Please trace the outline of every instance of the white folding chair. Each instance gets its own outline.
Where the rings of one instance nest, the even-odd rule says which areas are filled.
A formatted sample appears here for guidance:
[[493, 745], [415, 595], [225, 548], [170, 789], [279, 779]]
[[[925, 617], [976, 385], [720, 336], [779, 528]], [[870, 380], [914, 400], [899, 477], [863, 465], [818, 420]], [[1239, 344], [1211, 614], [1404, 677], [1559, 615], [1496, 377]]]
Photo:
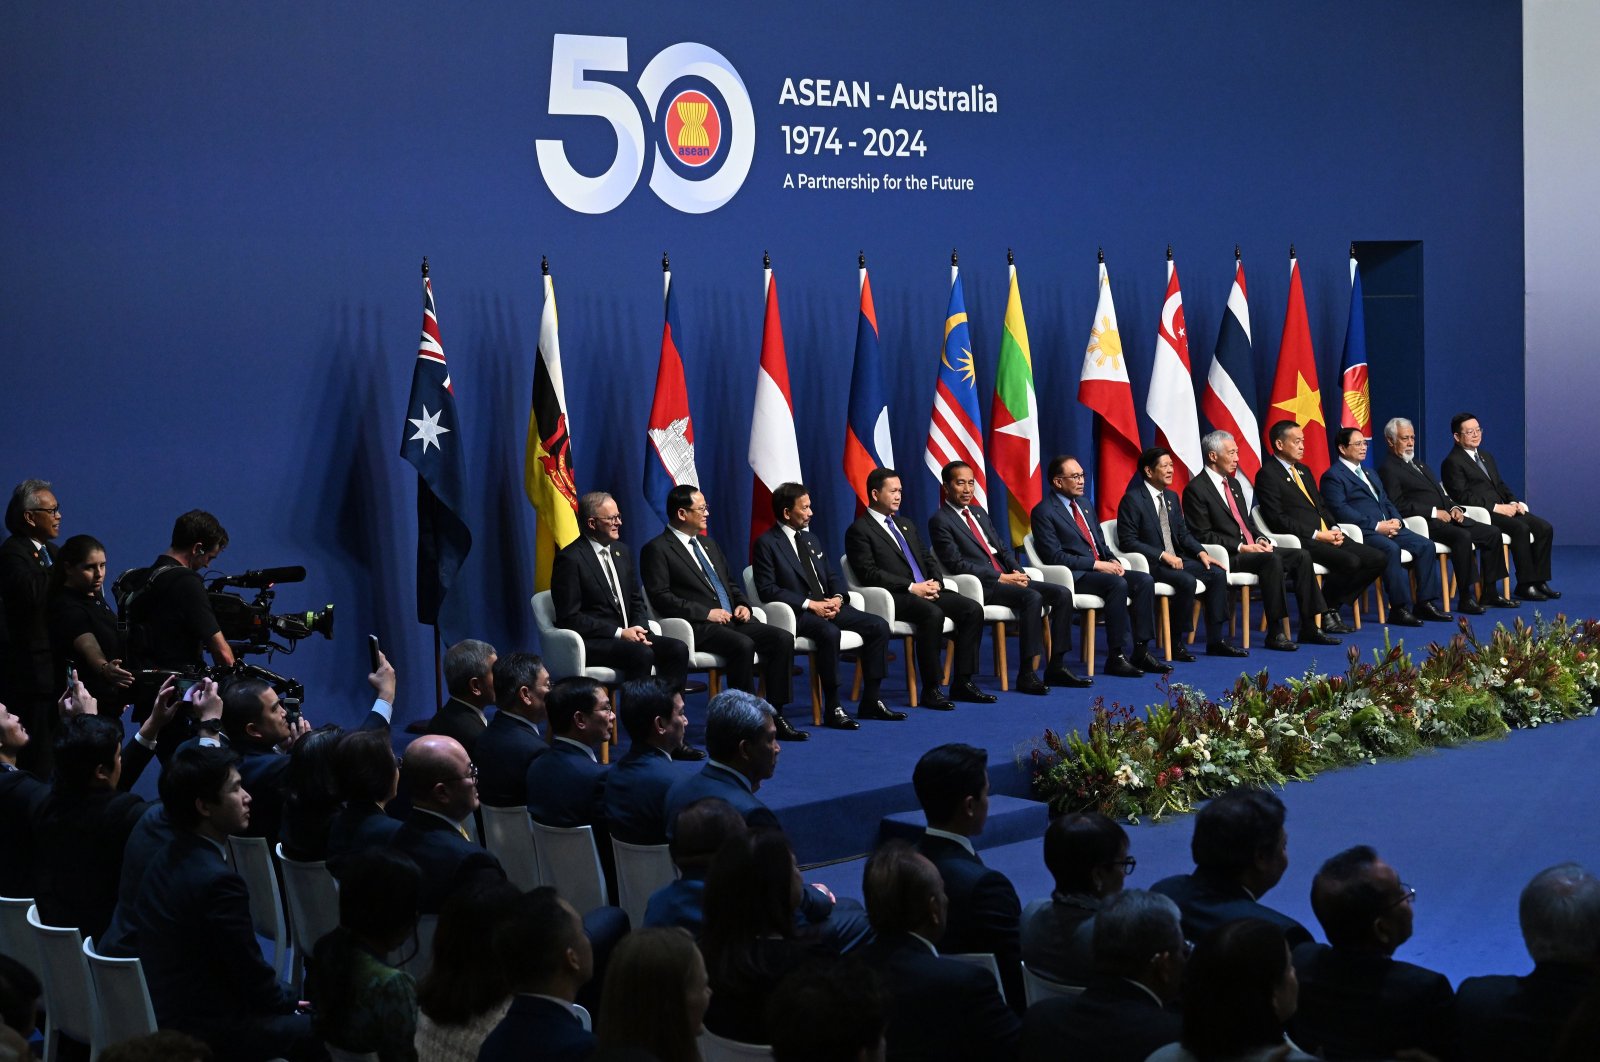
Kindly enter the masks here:
[[283, 889], [287, 903], [289, 928], [294, 950], [291, 985], [298, 986], [303, 982], [304, 960], [312, 954], [317, 942], [339, 925], [339, 903], [337, 882], [322, 861], [308, 862], [292, 860], [285, 856], [280, 842], [274, 850], [283, 878]]
[[[1297, 535], [1273, 532], [1269, 529], [1259, 507], [1251, 509], [1250, 517], [1259, 534], [1273, 542], [1275, 547], [1299, 549], [1303, 548], [1301, 541]], [[1352, 602], [1353, 622], [1355, 629], [1361, 629], [1361, 607], [1359, 597]], [[1319, 584], [1330, 571], [1326, 567], [1313, 561], [1313, 570]], [[1284, 621], [1287, 635], [1288, 617]]]
[[103, 956], [94, 950], [93, 941], [86, 938], [82, 945], [82, 954], [85, 960], [92, 990], [97, 1001], [95, 1038], [99, 1048], [156, 1032], [158, 1028], [141, 963], [137, 957], [125, 958]]
[[499, 859], [510, 881], [524, 891], [530, 891], [542, 884], [534, 839], [526, 806], [496, 807], [481, 805], [488, 850]]
[[256, 934], [272, 941], [274, 952], [271, 963], [280, 981], [286, 979], [288, 951], [290, 942], [281, 894], [268, 843], [264, 837], [229, 836], [228, 844], [234, 868], [246, 881], [252, 922]]
[[1026, 1004], [1030, 1007], [1036, 1003], [1048, 999], [1082, 994], [1085, 990], [1084, 986], [1069, 985], [1043, 976], [1035, 972], [1023, 962], [1022, 969]]
[[[1381, 625], [1386, 623], [1386, 598], [1381, 576], [1368, 587], [1373, 591], [1377, 620]], [[1358, 543], [1364, 544], [1364, 533], [1358, 525], [1340, 522], [1337, 526], [1347, 537]], [[1414, 559], [1409, 550], [1401, 548], [1401, 560], [1403, 565], [1410, 565]]]
[[1004, 988], [996, 958], [993, 953], [940, 953], [943, 957], [961, 961], [987, 971], [992, 975], [997, 989], [1004, 999]]
[[587, 825], [569, 828], [549, 826], [530, 819], [542, 883], [553, 886], [581, 915], [606, 904], [605, 882], [592, 827]]
[[7, 897], [0, 896], [0, 954], [8, 955], [18, 960], [37, 977], [42, 979], [42, 964], [35, 935], [29, 925], [28, 911], [34, 904], [33, 898]]
[[773, 1058], [770, 1046], [742, 1043], [720, 1037], [704, 1029], [699, 1036], [697, 1042], [702, 1062], [749, 1062], [749, 1060], [769, 1060]]
[[[1508, 574], [1502, 581], [1502, 596], [1508, 598], [1512, 597], [1511, 562], [1509, 547], [1512, 540], [1508, 534], [1501, 532], [1502, 548], [1505, 568]], [[1491, 511], [1485, 507], [1468, 505], [1462, 507], [1466, 517], [1484, 524], [1492, 526]], [[1487, 596], [1489, 588], [1485, 581], [1482, 590], [1482, 596]], [[1519, 580], [1523, 574], [1518, 573]], [[1482, 569], [1480, 564], [1480, 574]]]
[[[1212, 544], [1203, 544], [1202, 548], [1226, 574], [1228, 587], [1238, 591], [1241, 606], [1240, 611], [1242, 618], [1242, 647], [1246, 649], [1250, 648], [1251, 622], [1251, 587], [1259, 586], [1259, 576], [1245, 572], [1236, 572], [1232, 570], [1227, 550], [1223, 546]], [[1263, 615], [1263, 626], [1266, 619]]]
[[1448, 569], [1446, 560], [1453, 552], [1449, 546], [1432, 540], [1427, 519], [1421, 516], [1404, 517], [1403, 523], [1408, 530], [1432, 541], [1439, 568], [1443, 610], [1448, 613], [1452, 611], [1452, 599], [1455, 595], [1456, 589], [1452, 584], [1451, 574]]
[[[721, 691], [722, 679], [727, 666], [726, 659], [718, 654], [697, 650], [692, 626], [686, 619], [663, 616], [648, 596], [648, 591], [641, 591], [654, 619], [653, 628], [658, 627], [661, 635], [683, 641], [689, 652], [689, 670], [706, 671], [709, 696], [713, 696]], [[762, 622], [766, 622], [765, 614], [752, 607], [752, 613]], [[759, 663], [759, 652], [754, 658]]]
[[1041, 574], [1042, 580], [1066, 587], [1072, 594], [1073, 608], [1083, 616], [1083, 627], [1081, 640], [1082, 658], [1088, 676], [1093, 677], [1097, 618], [1099, 612], [1105, 608], [1105, 599], [1097, 595], [1077, 593], [1075, 586], [1075, 579], [1070, 568], [1060, 565], [1044, 563], [1036, 549], [1034, 536], [1031, 532], [1024, 537], [1023, 546], [1030, 563], [1030, 570], [1037, 569]]
[[[981, 579], [969, 573], [957, 573], [949, 577], [954, 580], [958, 593], [983, 607], [983, 621], [990, 627], [994, 658], [995, 673], [1002, 691], [1009, 691], [1010, 669], [1008, 661], [1007, 632], [1019, 623], [1019, 618], [1014, 610], [1009, 607], [986, 603]], [[1046, 623], [1044, 630], [1048, 632], [1049, 627]]]
[[[1151, 574], [1150, 562], [1142, 554], [1125, 552], [1120, 549], [1118, 534], [1118, 521], [1114, 518], [1099, 522], [1102, 534], [1118, 561], [1127, 569]], [[1176, 593], [1175, 587], [1155, 580], [1153, 587], [1154, 594], [1159, 604], [1160, 637], [1166, 661], [1171, 661], [1173, 657], [1173, 642], [1171, 632], [1170, 600]], [[1197, 581], [1195, 589], [1195, 597], [1188, 641], [1193, 642], [1201, 606], [1198, 599], [1206, 590], [1205, 584]]]
[[591, 667], [587, 664], [585, 643], [577, 632], [557, 626], [552, 595], [549, 591], [542, 591], [532, 595], [531, 604], [540, 639], [543, 660], [552, 678], [579, 676], [590, 678], [609, 686], [615, 685], [620, 677], [614, 669], [603, 667]]
[[59, 1038], [62, 1034], [91, 1047], [91, 1057], [103, 1046], [96, 1038], [97, 1004], [83, 952], [83, 938], [77, 928], [47, 926], [42, 922], [35, 904], [28, 909], [26, 917], [37, 944], [42, 966], [40, 978], [44, 992], [47, 1020], [44, 1036], [44, 1062], [53, 1062], [60, 1054]]
[[631, 926], [642, 926], [649, 897], [658, 889], [672, 882], [677, 876], [668, 845], [636, 845], [623, 842], [613, 837], [611, 841], [615, 863], [619, 904], [628, 915]]
[[[908, 704], [915, 708], [919, 702], [917, 675], [914, 651], [914, 627], [910, 624], [896, 619], [894, 601], [888, 590], [881, 587], [863, 585], [858, 581], [847, 557], [840, 556], [840, 569], [849, 590], [860, 597], [863, 610], [884, 619], [890, 626], [890, 637], [900, 639], [907, 678]], [[948, 618], [944, 618], [941, 631], [947, 636], [954, 632], [954, 623]], [[946, 654], [947, 670], [950, 657]]]
[[[779, 601], [762, 601], [756, 590], [753, 575], [753, 566], [747, 566], [742, 573], [746, 596], [763, 609], [769, 623], [786, 631], [794, 638], [794, 654], [808, 656], [813, 725], [822, 726], [822, 713], [821, 688], [815, 665], [815, 655], [818, 648], [814, 640], [797, 634], [797, 618], [791, 606]], [[859, 649], [864, 643], [860, 635], [854, 632], [841, 630], [839, 649], [843, 652]], [[858, 661], [852, 699], [859, 699], [862, 678], [860, 666]], [[848, 595], [852, 605], [861, 609], [860, 595], [853, 592]]]

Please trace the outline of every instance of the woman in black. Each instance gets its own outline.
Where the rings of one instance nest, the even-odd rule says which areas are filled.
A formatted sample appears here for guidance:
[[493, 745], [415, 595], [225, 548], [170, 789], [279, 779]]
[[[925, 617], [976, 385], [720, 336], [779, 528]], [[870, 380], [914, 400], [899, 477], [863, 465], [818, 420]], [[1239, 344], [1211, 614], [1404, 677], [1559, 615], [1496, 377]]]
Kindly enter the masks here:
[[98, 703], [100, 714], [111, 718], [119, 715], [127, 703], [134, 675], [123, 667], [124, 639], [115, 615], [102, 594], [107, 565], [105, 547], [89, 535], [76, 535], [65, 541], [49, 574], [46, 616], [58, 684], [65, 688], [68, 667], [75, 668], [78, 677]]

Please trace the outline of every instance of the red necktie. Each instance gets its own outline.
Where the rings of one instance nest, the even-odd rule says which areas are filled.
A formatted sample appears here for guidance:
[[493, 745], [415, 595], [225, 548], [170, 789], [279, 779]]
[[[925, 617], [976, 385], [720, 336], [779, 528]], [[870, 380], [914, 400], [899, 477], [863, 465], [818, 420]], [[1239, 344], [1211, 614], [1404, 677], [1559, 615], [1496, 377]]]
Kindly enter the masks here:
[[974, 537], [980, 545], [996, 571], [1003, 574], [1004, 570], [992, 552], [986, 539], [980, 530], [969, 510], [963, 506], [961, 512]]
[[1100, 559], [1096, 545], [1087, 523], [1080, 509], [1075, 502], [1069, 502], [1069, 506], [1072, 510], [1076, 522], [1081, 534], [1089, 545], [1096, 562]]
[[1222, 492], [1227, 501], [1229, 509], [1241, 532], [1244, 544], [1249, 545], [1254, 544], [1253, 537], [1241, 515], [1235, 500], [1230, 480], [1225, 479]]

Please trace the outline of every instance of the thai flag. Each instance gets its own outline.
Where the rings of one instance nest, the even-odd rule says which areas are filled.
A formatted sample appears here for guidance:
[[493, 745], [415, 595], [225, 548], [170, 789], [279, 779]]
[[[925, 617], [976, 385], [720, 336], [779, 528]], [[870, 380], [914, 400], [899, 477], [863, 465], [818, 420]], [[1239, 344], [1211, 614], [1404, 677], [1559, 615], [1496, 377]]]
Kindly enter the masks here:
[[677, 343], [681, 334], [669, 270], [664, 270], [665, 317], [655, 393], [646, 429], [647, 441], [644, 465], [643, 494], [664, 523], [668, 522], [665, 498], [672, 487], [679, 484], [700, 485], [695, 463], [693, 430], [682, 361]]
[[843, 459], [843, 467], [848, 481], [858, 497], [859, 506], [864, 509], [868, 504], [866, 481], [868, 474], [876, 467], [894, 467], [886, 393], [883, 382], [878, 326], [867, 271], [863, 261], [859, 268], [860, 308]]
[[1262, 464], [1260, 448], [1261, 430], [1252, 408], [1255, 389], [1255, 375], [1244, 270], [1236, 252], [1236, 271], [1202, 397], [1202, 409], [1212, 427], [1232, 434], [1239, 448], [1240, 481], [1250, 498], [1250, 488]]

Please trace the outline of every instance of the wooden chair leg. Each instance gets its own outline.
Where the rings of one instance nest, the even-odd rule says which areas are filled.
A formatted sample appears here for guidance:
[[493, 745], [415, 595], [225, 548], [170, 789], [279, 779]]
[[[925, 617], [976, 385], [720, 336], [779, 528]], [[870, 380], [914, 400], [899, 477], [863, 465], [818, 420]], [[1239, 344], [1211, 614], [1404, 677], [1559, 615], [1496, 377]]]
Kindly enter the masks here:
[[808, 682], [811, 698], [813, 726], [822, 726], [822, 696], [820, 679], [815, 670], [816, 657], [815, 652], [808, 654]]
[[1047, 611], [1042, 619], [1043, 628], [1042, 633], [1044, 658], [1041, 662], [1041, 667], [1047, 667], [1053, 658], [1053, 641], [1051, 631], [1051, 613]]
[[1452, 603], [1455, 588], [1449, 575], [1445, 555], [1439, 554], [1438, 561], [1444, 610], [1447, 613], [1453, 612]]
[[944, 686], [948, 687], [951, 683], [953, 663], [953, 654], [954, 648], [953, 643], [947, 639], [944, 644], [943, 661], [943, 672], [942, 677]]
[[1080, 639], [1083, 651], [1083, 661], [1088, 677], [1093, 677], [1095, 672], [1096, 635], [1097, 631], [1097, 609], [1088, 609], [1083, 612], [1083, 630]]
[[1243, 614], [1242, 632], [1242, 647], [1246, 649], [1250, 648], [1250, 633], [1251, 629], [1250, 618], [1250, 590], [1248, 585], [1240, 587], [1241, 610]]
[[1381, 625], [1386, 623], [1385, 594], [1381, 582], [1375, 581], [1370, 587], [1373, 592], [1377, 620]]
[[1354, 626], [1356, 630], [1360, 630], [1362, 626], [1361, 615], [1361, 601], [1358, 596], [1352, 603], [1354, 622]]
[[903, 654], [907, 678], [908, 702], [910, 707], [917, 707], [919, 703], [917, 679], [913, 651], [913, 640], [911, 636], [903, 637]]
[[1170, 600], [1166, 597], [1160, 597], [1160, 638], [1165, 656], [1169, 663], [1172, 659], [1172, 643], [1170, 623]]
[[858, 703], [861, 697], [863, 685], [863, 662], [858, 653], [852, 685], [851, 700]]
[[1512, 582], [1509, 574], [1511, 566], [1511, 560], [1508, 543], [1502, 545], [1503, 552], [1504, 564], [1507, 575], [1502, 581], [1503, 589], [1503, 596], [1509, 599], [1512, 595]]
[[708, 670], [707, 678], [708, 692], [708, 697], [713, 697], [720, 693], [722, 688], [722, 673], [720, 669], [713, 668]]
[[1187, 639], [1187, 643], [1191, 645], [1194, 643], [1196, 634], [1199, 624], [1201, 613], [1201, 607], [1200, 600], [1197, 596], [1193, 604], [1190, 628]]
[[1009, 690], [1009, 669], [1008, 665], [1006, 624], [1002, 621], [996, 621], [991, 628], [996, 670], [1002, 692]]

